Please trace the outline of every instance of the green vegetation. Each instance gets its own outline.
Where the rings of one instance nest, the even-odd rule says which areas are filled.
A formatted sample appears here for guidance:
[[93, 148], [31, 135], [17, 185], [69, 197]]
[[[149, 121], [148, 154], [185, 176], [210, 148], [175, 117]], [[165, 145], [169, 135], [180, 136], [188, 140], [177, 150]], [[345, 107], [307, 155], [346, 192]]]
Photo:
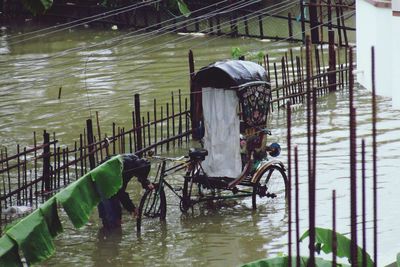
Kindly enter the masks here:
[[176, 1], [178, 5], [178, 7], [182, 15], [186, 16], [184, 17], [189, 17], [191, 13], [186, 4], [181, 0], [176, 0]]
[[[318, 253], [322, 250], [325, 254], [332, 253], [333, 249], [333, 231], [329, 229], [321, 228], [317, 227], [315, 228], [316, 238], [316, 250]], [[336, 233], [337, 246], [337, 250], [336, 255], [341, 258], [346, 257], [350, 263], [351, 255], [351, 240], [340, 233]], [[374, 266], [373, 262], [369, 254], [367, 253], [361, 248], [357, 246], [357, 261], [359, 266], [364, 266], [362, 263], [362, 254], [365, 252], [367, 257], [366, 266]], [[309, 236], [309, 231], [306, 231], [299, 240], [302, 241]]]
[[[316, 242], [315, 246], [318, 253], [322, 251], [327, 254], [332, 253], [333, 251], [333, 231], [329, 229], [321, 228], [317, 227], [315, 230], [316, 238]], [[261, 267], [284, 266], [288, 266], [289, 260], [288, 256], [282, 256], [269, 259], [263, 259], [248, 263], [241, 267]], [[337, 248], [336, 255], [341, 258], [346, 257], [350, 263], [351, 256], [350, 252], [351, 244], [351, 240], [339, 233], [336, 233], [336, 238]], [[357, 258], [358, 266], [374, 266], [374, 264], [369, 254], [364, 251], [361, 247], [357, 247], [358, 253]], [[328, 266], [332, 266], [332, 262], [330, 261], [319, 258], [315, 259], [316, 266], [321, 267]], [[308, 257], [300, 257], [300, 266], [308, 266]], [[302, 241], [308, 237], [309, 237], [309, 231], [306, 231], [299, 240]], [[367, 261], [365, 265], [362, 262], [362, 253], [366, 253], [366, 261]], [[400, 253], [397, 257], [397, 263], [400, 267]], [[292, 257], [292, 264], [296, 264], [296, 257]], [[341, 264], [337, 264], [337, 266], [351, 266], [349, 265]]]
[[29, 265], [41, 262], [47, 259], [53, 255], [55, 250], [54, 238], [63, 231], [63, 228], [58, 213], [58, 206], [62, 205], [65, 211], [72, 223], [76, 228], [80, 228], [87, 223], [93, 210], [100, 201], [102, 197], [109, 198], [118, 192], [122, 185], [122, 177], [123, 161], [121, 156], [116, 156], [91, 171], [71, 184], [48, 200], [32, 213], [6, 229], [5, 233], [0, 239], [0, 266], [23, 266], [19, 252], [22, 251], [27, 264]]
[[258, 62], [263, 62], [265, 54], [263, 51], [253, 52], [247, 52], [243, 51], [240, 47], [233, 47], [231, 50], [231, 55], [232, 59], [238, 59], [241, 57], [245, 57], [246, 59], [247, 60], [251, 60], [249, 61], [255, 60]]

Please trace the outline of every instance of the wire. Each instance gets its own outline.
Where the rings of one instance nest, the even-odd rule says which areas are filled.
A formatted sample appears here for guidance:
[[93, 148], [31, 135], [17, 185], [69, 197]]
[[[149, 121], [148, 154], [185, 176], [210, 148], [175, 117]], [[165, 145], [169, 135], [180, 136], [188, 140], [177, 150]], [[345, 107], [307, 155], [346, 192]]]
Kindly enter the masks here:
[[[143, 64], [142, 66], [140, 66], [134, 69], [137, 69], [145, 67]], [[216, 39], [221, 38], [219, 37], [215, 38], [213, 39]], [[211, 42], [212, 40], [208, 41], [206, 42]], [[132, 71], [131, 69], [130, 71]], [[69, 111], [71, 111], [70, 109]], [[201, 45], [201, 44], [200, 43], [200, 45]]]
[[[221, 38], [225, 36], [224, 35], [220, 35], [220, 36], [215, 37], [203, 42], [201, 42], [196, 45], [189, 47], [189, 49], [191, 49], [197, 47], [202, 46], [207, 43], [209, 43], [216, 40]], [[131, 69], [125, 72], [121, 73], [113, 77], [117, 77], [125, 74], [134, 70], [140, 69], [147, 66], [151, 65], [153, 63], [149, 63], [143, 64], [137, 67], [138, 68]], [[283, 7], [285, 11], [289, 6], [289, 8], [293, 6], [295, 4], [291, 3], [284, 6], [276, 9], [272, 11], [278, 13], [283, 11], [282, 9]], [[153, 48], [155, 49], [147, 50], [143, 50], [139, 52], [141, 57], [142, 56], [160, 49], [157, 47]], [[196, 38], [196, 36], [192, 36], [192, 37], [185, 40], [177, 43], [176, 40], [182, 39], [184, 38], [178, 38], [174, 40], [173, 40], [175, 45], [184, 43], [185, 42], [189, 41]], [[221, 26], [227, 25], [231, 22], [228, 21], [226, 22], [221, 24]], [[247, 18], [250, 19], [254, 18], [258, 16], [258, 14]], [[91, 70], [98, 70], [104, 67], [101, 66], [99, 67]], [[250, 24], [254, 23], [258, 23], [258, 21], [256, 22], [255, 21], [248, 23]], [[290, 3], [290, 0], [285, 1]], [[238, 27], [239, 30], [243, 27]], [[132, 57], [136, 59], [137, 56]], [[211, 28], [208, 28], [204, 30], [207, 30]], [[133, 58], [129, 58], [130, 61]], [[239, 19], [243, 17], [239, 17], [238, 19]], [[265, 9], [261, 10], [262, 11]]]
[[[60, 73], [60, 76], [64, 76], [63, 77], [67, 74], [70, 74], [75, 72], [75, 71], [67, 73], [66, 74], [65, 69], [64, 69], [56, 72], [55, 74]], [[57, 64], [52, 65], [53, 68], [58, 65], [63, 65], [72, 61], [74, 61], [74, 59], [71, 60], [66, 62], [64, 61]], [[31, 75], [36, 71], [40, 71], [41, 69], [32, 70], [29, 68], [27, 68], [31, 66], [27, 64], [26, 69], [30, 69], [30, 75]], [[137, 45], [142, 44], [150, 40], [156, 39], [154, 38], [150, 39], [146, 39], [143, 41], [135, 44]], [[173, 42], [180, 39], [184, 39], [185, 38], [184, 36], [182, 37], [177, 38], [174, 40], [172, 40], [172, 42]], [[168, 32], [155, 36], [158, 37], [167, 34]], [[119, 43], [117, 45], [109, 47], [108, 49], [112, 48], [110, 47], [115, 47], [123, 44]], [[209, 17], [210, 17], [215, 13], [211, 13], [211, 14], [204, 18], [206, 19]], [[67, 69], [74, 69], [75, 67], [74, 65]], [[243, 5], [239, 5], [241, 6], [236, 7], [236, 9], [243, 7]], [[135, 39], [133, 40], [140, 40], [140, 38], [136, 38], [136, 36], [134, 36]], [[192, 20], [194, 21], [192, 24], [196, 23], [196, 18]], [[170, 25], [166, 27], [172, 28], [175, 27]], [[139, 51], [140, 54], [143, 55], [143, 51]], [[171, 41], [169, 41], [163, 44], [169, 43], [171, 42]], [[14, 71], [10, 71], [9, 73], [14, 73]], [[133, 58], [129, 58], [130, 61]], [[153, 49], [151, 52], [152, 52], [155, 50]], [[245, 2], [244, 0], [241, 1]], [[136, 55], [134, 58], [137, 57]], [[126, 42], [125, 45], [127, 44]], [[54, 76], [57, 77], [59, 76]]]
[[[54, 114], [45, 118], [43, 118], [35, 120], [33, 121], [39, 121], [43, 119], [47, 119], [53, 117], [54, 117], [68, 113], [75, 110], [67, 110], [69, 111], [67, 111], [63, 113]], [[111, 102], [107, 102], [107, 104], [116, 102], [120, 99], [124, 99], [126, 98], [124, 95], [123, 97], [115, 99]], [[350, 13], [354, 13], [354, 11], [351, 11], [345, 14], [343, 15], [346, 15]], [[14, 126], [21, 125], [25, 123], [21, 123], [19, 124], [14, 124]], [[81, 111], [81, 107], [80, 107], [76, 109], [76, 110]], [[282, 41], [278, 41], [277, 43], [284, 42], [284, 40], [280, 40]], [[143, 90], [139, 90], [135, 92], [140, 92], [144, 90], [146, 89], [143, 89]], [[103, 100], [101, 100], [98, 102], [95, 102], [96, 104]], [[298, 35], [303, 33], [300, 32]], [[336, 19], [335, 17], [334, 19]], [[288, 37], [287, 39], [289, 39]]]
[[[139, 36], [134, 34], [136, 34], [150, 29], [156, 26], [159, 26], [164, 23], [174, 21], [175, 19], [184, 17], [184, 15], [180, 15], [182, 16], [175, 17], [159, 23], [124, 34], [121, 36], [116, 37], [102, 42], [87, 46], [85, 45], [78, 47], [76, 47], [59, 52], [57, 54], [37, 59], [32, 59], [35, 60], [45, 59], [47, 60], [49, 59], [67, 55], [73, 52], [78, 52], [86, 49], [95, 47], [112, 42], [117, 41], [117, 42], [122, 40], [127, 36], [132, 35], [136, 35], [133, 37], [135, 37]], [[207, 6], [194, 11], [191, 13], [194, 14], [203, 11], [210, 7], [210, 6]], [[165, 26], [164, 28], [167, 29], [175, 26], [181, 24], [185, 23], [183, 22], [179, 22], [181, 23], [176, 23], [172, 25]], [[212, 5], [211, 6], [216, 6], [225, 2], [230, 1], [228, 0], [223, 0], [221, 1], [216, 3]], [[157, 33], [161, 30], [157, 30], [151, 32], [155, 33], [153, 32]], [[138, 35], [146, 35], [149, 33], [143, 33]], [[194, 20], [197, 18], [192, 18], [188, 20]]]
[[[54, 33], [65, 30], [71, 29], [78, 26], [94, 22], [99, 20], [130, 11], [136, 9], [156, 3], [160, 2], [162, 0], [155, 0], [151, 2], [143, 2], [137, 3], [120, 8], [105, 12], [84, 18], [83, 18], [62, 24], [53, 26], [35, 31], [14, 36], [9, 37], [10, 40], [22, 37], [28, 35], [39, 34], [37, 33], [45, 32], [52, 29], [57, 29], [58, 30], [38, 35], [16, 42], [9, 43], [13, 45], [20, 43], [37, 38], [41, 38]], [[85, 22], [74, 25], [72, 24], [83, 21]], [[58, 29], [60, 26], [64, 28]], [[67, 25], [72, 25], [71, 27]], [[67, 28], [63, 26], [68, 26]]]
[[[130, 57], [126, 60], [131, 60], [138, 57], [146, 55], [155, 51], [159, 50], [159, 46], [162, 46], [171, 43], [178, 44], [186, 42], [195, 38], [197, 37], [195, 36], [190, 37], [184, 36], [182, 36], [167, 42], [160, 44], [158, 44], [136, 52], [138, 55], [132, 56], [134, 57]], [[75, 73], [75, 71], [67, 73], [65, 73], [65, 69], [61, 70], [60, 70], [52, 74], [56, 74], [58, 73], [61, 75], [57, 76], [52, 76], [56, 78], [60, 76], [64, 76], [67, 74]], [[262, 11], [266, 10], [286, 2], [290, 2], [290, 0], [286, 0], [286, 1], [281, 2], [278, 4], [265, 8], [260, 11]], [[138, 43], [134, 44], [139, 45], [154, 39], [162, 35], [159, 35], [154, 38], [148, 39], [146, 39]], [[241, 8], [247, 5], [240, 5], [236, 7], [232, 10], [236, 10]], [[212, 13], [202, 19], [203, 20], [207, 19], [215, 14], [216, 13]], [[228, 20], [227, 22], [221, 23], [220, 26], [230, 25]], [[295, 4], [291, 3], [293, 4], [288, 4], [285, 6], [279, 7], [281, 8], [285, 8]], [[257, 17], [259, 15], [255, 15], [253, 16], [247, 18], [250, 19]], [[91, 71], [103, 68], [103, 66], [101, 66], [95, 69], [91, 69], [93, 70]], [[215, 39], [219, 39], [224, 35], [220, 35], [222, 36], [215, 37]], [[177, 43], [177, 41], [182, 40], [185, 39], [184, 41]], [[124, 45], [129, 44], [129, 42], [125, 43], [123, 43]], [[170, 32], [168, 32], [161, 34], [163, 35], [168, 33]], [[116, 46], [122, 45], [122, 43], [120, 43]], [[75, 69], [75, 66], [70, 67]], [[283, 10], [280, 10], [276, 12], [280, 12]], [[244, 16], [243, 16], [238, 18], [244, 18]], [[65, 64], [65, 62], [61, 63], [59, 64]], [[115, 61], [120, 62], [119, 60], [115, 60]], [[204, 29], [207, 30], [211, 28], [209, 28]], [[206, 43], [204, 42], [199, 45]], [[109, 60], [108, 63], [110, 62]]]

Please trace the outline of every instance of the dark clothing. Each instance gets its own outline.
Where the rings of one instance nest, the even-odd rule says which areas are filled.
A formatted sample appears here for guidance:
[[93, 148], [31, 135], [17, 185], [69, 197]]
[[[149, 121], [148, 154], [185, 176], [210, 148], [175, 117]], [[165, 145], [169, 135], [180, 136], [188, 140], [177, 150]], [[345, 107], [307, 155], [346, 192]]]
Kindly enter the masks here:
[[150, 182], [147, 178], [150, 171], [150, 163], [146, 160], [140, 158], [133, 154], [122, 154], [123, 160], [123, 174], [122, 172], [123, 183], [121, 189], [117, 193], [109, 199], [102, 199], [98, 206], [99, 215], [102, 220], [104, 228], [115, 228], [121, 225], [122, 211], [121, 204], [128, 212], [132, 212], [135, 210], [135, 206], [126, 190], [128, 183], [134, 175], [142, 185], [143, 188], [146, 188]]

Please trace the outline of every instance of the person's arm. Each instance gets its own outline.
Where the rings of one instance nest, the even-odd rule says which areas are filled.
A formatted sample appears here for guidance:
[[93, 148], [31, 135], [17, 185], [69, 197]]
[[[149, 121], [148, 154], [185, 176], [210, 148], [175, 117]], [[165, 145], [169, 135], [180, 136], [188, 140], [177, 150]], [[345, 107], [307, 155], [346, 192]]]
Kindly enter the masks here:
[[120, 202], [125, 209], [129, 212], [134, 212], [135, 210], [135, 206], [129, 195], [126, 191], [128, 181], [127, 181], [124, 179], [122, 188], [118, 191], [117, 196]]
[[136, 175], [139, 182], [141, 183], [142, 187], [142, 188], [152, 190], [154, 187], [152, 183], [148, 180], [148, 176], [150, 171], [150, 162], [147, 162], [149, 161], [143, 159], [139, 159], [136, 163], [137, 163], [137, 168]]
[[148, 187], [150, 183], [150, 182], [147, 178], [147, 176], [143, 177], [138, 177], [138, 181], [141, 183], [143, 189], [144, 187], [144, 189], [148, 188]]

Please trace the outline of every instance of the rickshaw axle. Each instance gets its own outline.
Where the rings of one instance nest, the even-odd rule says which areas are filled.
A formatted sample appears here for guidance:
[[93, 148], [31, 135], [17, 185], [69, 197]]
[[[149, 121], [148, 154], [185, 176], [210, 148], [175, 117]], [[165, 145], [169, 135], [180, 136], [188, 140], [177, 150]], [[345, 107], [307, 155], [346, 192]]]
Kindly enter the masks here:
[[277, 195], [275, 193], [271, 193], [267, 192], [268, 189], [266, 185], [262, 186], [260, 186], [258, 187], [258, 191], [257, 193], [261, 198], [267, 196], [265, 197], [271, 198], [275, 198]]

